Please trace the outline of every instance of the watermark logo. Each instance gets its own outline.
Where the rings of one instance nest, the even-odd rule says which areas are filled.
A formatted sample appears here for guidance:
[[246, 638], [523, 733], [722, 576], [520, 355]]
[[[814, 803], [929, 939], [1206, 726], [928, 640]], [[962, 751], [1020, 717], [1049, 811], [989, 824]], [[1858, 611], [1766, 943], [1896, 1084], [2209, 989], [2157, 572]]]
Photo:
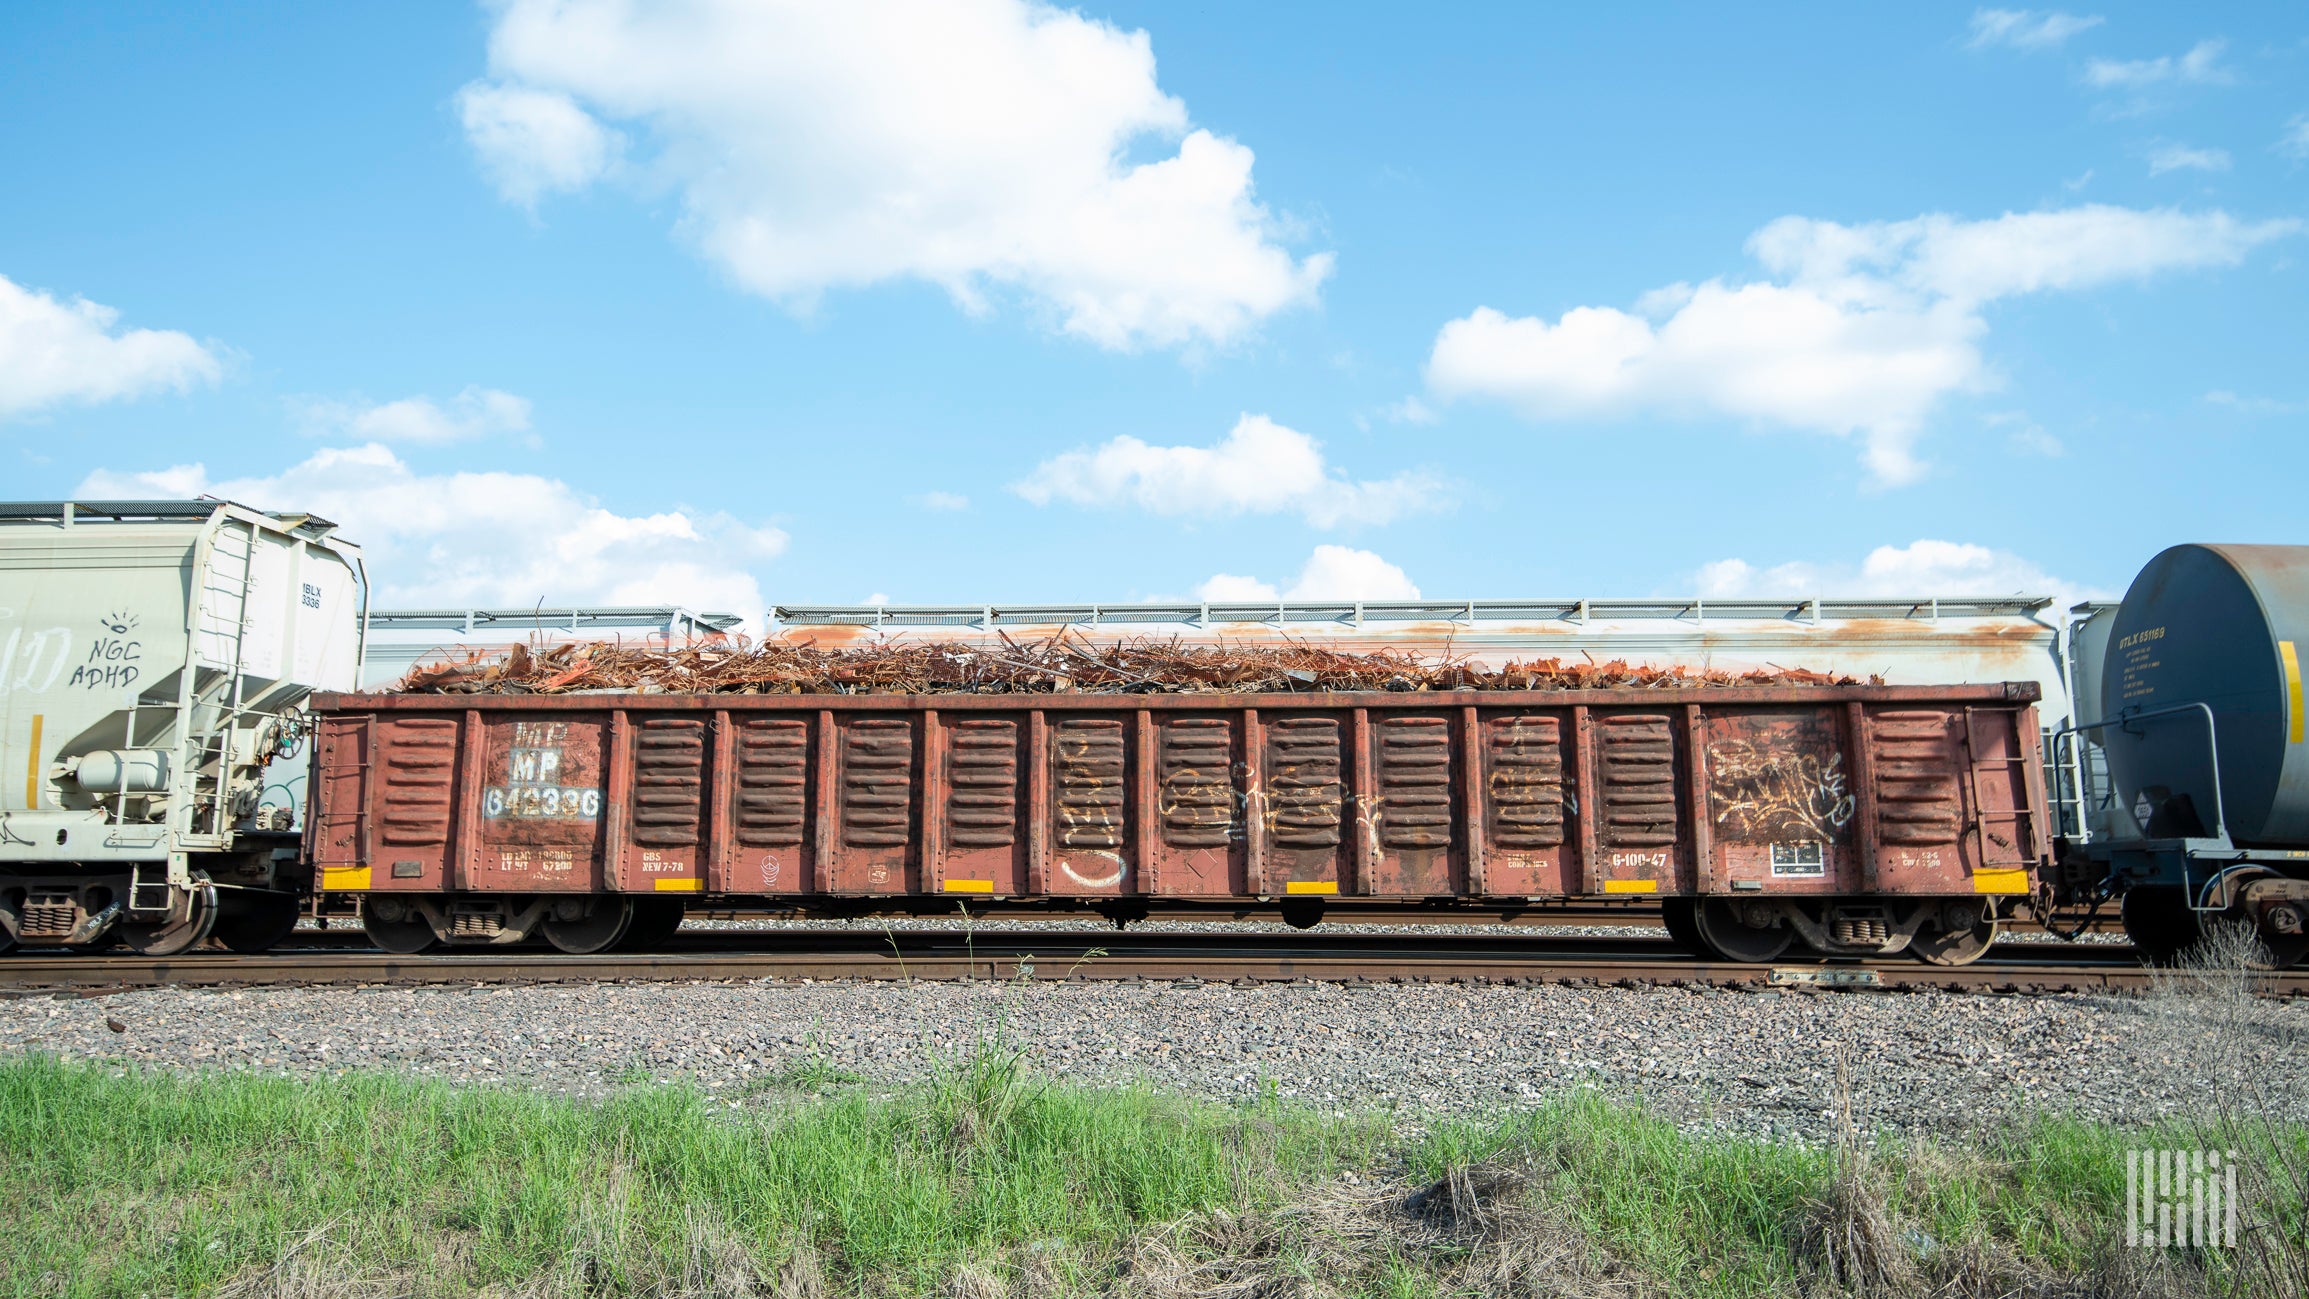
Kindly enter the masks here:
[[2238, 1240], [2237, 1152], [2233, 1151], [2135, 1149], [2126, 1151], [2126, 1243], [2134, 1247], [2235, 1247]]

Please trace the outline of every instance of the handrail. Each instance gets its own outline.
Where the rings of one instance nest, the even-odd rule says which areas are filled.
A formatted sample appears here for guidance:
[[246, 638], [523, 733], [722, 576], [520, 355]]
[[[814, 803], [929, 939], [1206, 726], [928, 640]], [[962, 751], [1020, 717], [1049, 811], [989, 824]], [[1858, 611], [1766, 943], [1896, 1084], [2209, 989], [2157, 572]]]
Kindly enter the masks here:
[[[2132, 724], [2156, 718], [2194, 712], [2202, 715], [2205, 722], [2215, 819], [2213, 836], [2227, 839], [2225, 807], [2219, 763], [2216, 720], [2209, 705], [2200, 700], [2145, 710], [2136, 707], [2120, 711], [2117, 715], [2097, 721], [2073, 724], [2052, 732], [2057, 760], [2060, 742], [2066, 737], [2112, 726], [2122, 727], [2131, 733]], [[2145, 825], [2140, 828], [2145, 839], [2147, 830]], [[2192, 910], [2203, 910], [2192, 903]]]

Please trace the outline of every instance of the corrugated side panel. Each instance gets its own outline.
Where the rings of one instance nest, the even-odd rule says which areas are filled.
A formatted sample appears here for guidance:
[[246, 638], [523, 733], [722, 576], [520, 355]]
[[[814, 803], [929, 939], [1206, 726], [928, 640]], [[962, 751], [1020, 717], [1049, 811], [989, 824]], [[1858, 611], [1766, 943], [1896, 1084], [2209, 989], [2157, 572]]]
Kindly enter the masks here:
[[1157, 791], [1153, 812], [1158, 822], [1158, 845], [1153, 849], [1159, 891], [1174, 896], [1226, 897], [1243, 891], [1247, 829], [1244, 822], [1244, 765], [1239, 758], [1241, 715], [1187, 716], [1155, 715], [1150, 721], [1157, 729]]
[[1026, 891], [1025, 775], [1029, 723], [1024, 716], [955, 715], [942, 717], [944, 756], [943, 853], [937, 874], [944, 892], [961, 895], [1015, 895]]
[[1609, 713], [1599, 715], [1595, 724], [1597, 783], [1595, 808], [1598, 876], [1606, 891], [1671, 892], [1690, 886], [1682, 876], [1682, 803], [1680, 797], [1677, 720], [1667, 713]]
[[808, 871], [812, 821], [810, 815], [813, 768], [807, 716], [732, 714], [732, 755], [722, 887], [732, 891], [775, 893], [803, 892], [811, 887]]
[[1045, 886], [1054, 894], [1128, 893], [1138, 890], [1125, 849], [1130, 845], [1129, 823], [1130, 787], [1127, 758], [1131, 718], [1060, 714], [1052, 719], [1050, 748], [1051, 832], [1053, 867]]
[[905, 893], [919, 887], [912, 876], [915, 843], [914, 804], [919, 775], [918, 716], [836, 715], [839, 734], [838, 786], [839, 846], [831, 873], [834, 892]]
[[1279, 714], [1261, 722], [1264, 733], [1263, 890], [1268, 893], [1339, 891], [1349, 847], [1346, 829], [1345, 734], [1350, 722], [1336, 715]]
[[1454, 737], [1450, 718], [1430, 715], [1374, 715], [1370, 720], [1374, 753], [1373, 797], [1370, 804], [1375, 848], [1364, 891], [1381, 896], [1440, 896], [1454, 893]]
[[1486, 891], [1496, 895], [1544, 896], [1565, 893], [1567, 846], [1571, 815], [1566, 786], [1567, 770], [1564, 738], [1570, 724], [1558, 715], [1529, 713], [1489, 714], [1482, 719], [1484, 775], [1484, 827], [1487, 850]]
[[710, 718], [692, 715], [652, 716], [637, 714], [629, 718], [629, 791], [627, 798], [629, 829], [617, 873], [618, 887], [636, 892], [694, 892], [704, 887], [703, 846]]

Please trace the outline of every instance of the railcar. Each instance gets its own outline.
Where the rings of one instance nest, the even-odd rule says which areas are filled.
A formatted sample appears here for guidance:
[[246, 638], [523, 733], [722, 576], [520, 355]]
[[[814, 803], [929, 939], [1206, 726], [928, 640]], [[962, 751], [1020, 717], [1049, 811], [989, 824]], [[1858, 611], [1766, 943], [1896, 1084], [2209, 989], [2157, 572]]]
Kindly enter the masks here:
[[308, 692], [356, 682], [365, 588], [360, 550], [336, 537], [334, 524], [310, 515], [270, 514], [219, 501], [112, 501], [0, 504], [0, 951], [19, 943], [87, 947], [118, 943], [156, 956], [184, 951], [212, 938], [237, 951], [268, 947], [293, 927], [310, 881], [298, 845], [296, 771], [280, 762], [300, 741]]
[[1529, 691], [1093, 695], [320, 695], [306, 850], [322, 893], [357, 895], [369, 934], [388, 951], [541, 938], [569, 952], [591, 952], [678, 920], [686, 900], [770, 904], [850, 916], [937, 898], [1079, 910], [1126, 922], [1154, 901], [1204, 900], [1311, 924], [1376, 905], [1428, 904], [1437, 920], [1571, 899], [1657, 898], [1677, 933], [1728, 960], [1767, 961], [1796, 945], [1825, 955], [1908, 953], [1950, 965], [1976, 959], [2025, 898], [2049, 845], [2033, 682], [1981, 687], [1795, 686]]
[[2192, 943], [2217, 919], [2250, 927], [2276, 965], [2293, 965], [2309, 952], [2309, 706], [2305, 706], [2302, 655], [2309, 646], [2309, 546], [2183, 545], [2164, 550], [2143, 567], [2106, 629], [2097, 699], [2078, 701], [2089, 717], [2054, 737], [2064, 754], [2082, 745], [2096, 760], [2069, 764], [2085, 775], [2099, 833], [2058, 842], [2057, 894], [2064, 904], [2120, 903], [2126, 931], [2148, 956], [2165, 960]]

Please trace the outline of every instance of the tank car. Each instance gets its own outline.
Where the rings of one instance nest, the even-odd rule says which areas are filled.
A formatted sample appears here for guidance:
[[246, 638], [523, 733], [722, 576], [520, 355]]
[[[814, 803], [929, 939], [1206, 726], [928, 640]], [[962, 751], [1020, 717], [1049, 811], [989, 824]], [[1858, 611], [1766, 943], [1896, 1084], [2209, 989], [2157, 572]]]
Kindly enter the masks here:
[[238, 951], [268, 947], [291, 929], [310, 880], [300, 855], [296, 779], [281, 759], [304, 733], [299, 707], [313, 688], [347, 688], [356, 680], [365, 592], [359, 549], [335, 538], [332, 523], [307, 515], [271, 514], [219, 501], [0, 503], [0, 951], [20, 943], [91, 948], [118, 943], [148, 954], [174, 954], [212, 938]]
[[2097, 714], [2060, 735], [2058, 744], [2096, 743], [2100, 762], [2079, 764], [2084, 771], [2106, 770], [2092, 796], [2102, 809], [2105, 832], [2060, 846], [2060, 892], [2067, 903], [2120, 899], [2126, 931], [2146, 954], [2164, 960], [2196, 940], [2216, 916], [2250, 924], [2277, 965], [2293, 965], [2309, 952], [2309, 746], [2301, 658], [2309, 639], [2309, 546], [2175, 545], [2152, 558], [2131, 585], [2107, 629]]

